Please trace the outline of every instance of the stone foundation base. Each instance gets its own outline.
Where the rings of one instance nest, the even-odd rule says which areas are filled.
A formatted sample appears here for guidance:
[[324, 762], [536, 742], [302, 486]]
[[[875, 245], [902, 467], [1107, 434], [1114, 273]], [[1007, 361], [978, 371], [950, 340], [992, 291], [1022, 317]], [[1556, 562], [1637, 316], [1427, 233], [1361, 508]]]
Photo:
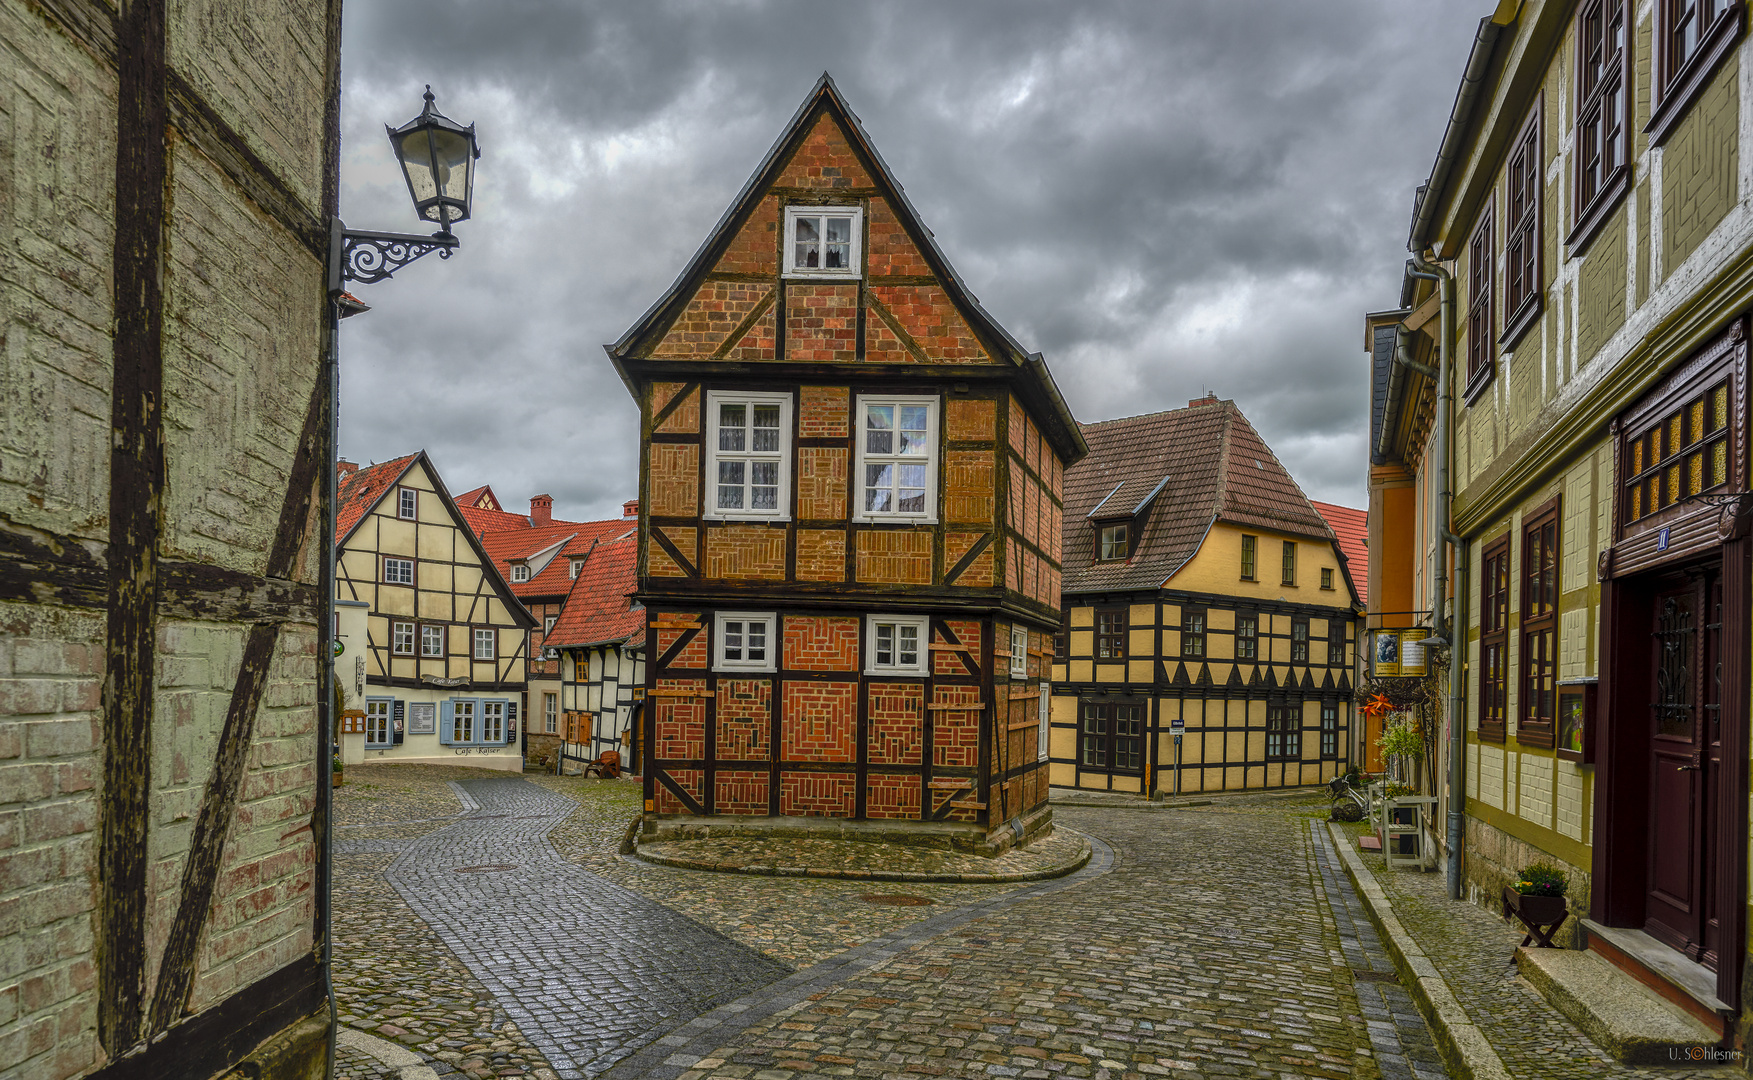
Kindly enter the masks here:
[[1469, 815], [1465, 820], [1465, 843], [1463, 849], [1463, 877], [1468, 900], [1501, 915], [1501, 893], [1521, 869], [1532, 863], [1545, 862], [1559, 869], [1568, 878], [1567, 907], [1574, 915], [1553, 938], [1554, 942], [1569, 950], [1584, 947], [1579, 935], [1579, 918], [1589, 911], [1592, 877], [1587, 869], [1574, 866], [1555, 855], [1508, 834]]
[[321, 1011], [305, 1018], [264, 1041], [234, 1068], [226, 1072], [218, 1080], [324, 1080], [327, 1074], [329, 1011], [326, 1005]]
[[849, 820], [832, 818], [787, 816], [760, 817], [721, 815], [708, 816], [643, 814], [640, 833], [642, 843], [732, 837], [793, 837], [803, 839], [836, 839], [911, 846], [994, 857], [1052, 833], [1052, 807], [1045, 805], [1015, 819], [1016, 827], [1007, 822], [994, 827], [958, 822], [906, 822], [891, 820]]

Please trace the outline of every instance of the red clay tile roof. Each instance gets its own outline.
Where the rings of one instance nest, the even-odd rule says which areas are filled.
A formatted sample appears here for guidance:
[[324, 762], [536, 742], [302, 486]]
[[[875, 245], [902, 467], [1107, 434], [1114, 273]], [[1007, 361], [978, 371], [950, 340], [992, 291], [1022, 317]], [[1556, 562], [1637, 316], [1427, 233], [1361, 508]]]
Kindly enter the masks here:
[[336, 529], [337, 542], [344, 540], [358, 523], [391, 487], [395, 486], [420, 453], [415, 453], [359, 469], [347, 477], [337, 494]]
[[1335, 533], [1342, 558], [1342, 566], [1359, 602], [1367, 603], [1367, 576], [1369, 556], [1367, 545], [1367, 511], [1311, 500], [1311, 504], [1320, 512]]
[[459, 504], [459, 509], [472, 530], [480, 537], [491, 533], [531, 529], [528, 516], [496, 510], [491, 510]]
[[[637, 529], [637, 522], [623, 519], [593, 522], [566, 522], [514, 531], [491, 533], [481, 537], [482, 545], [512, 589], [521, 598], [566, 595], [574, 585], [569, 573], [569, 556], [585, 554], [594, 541], [611, 539]], [[562, 539], [569, 542], [553, 556], [542, 570], [527, 581], [512, 581], [511, 563], [544, 552]]]
[[590, 647], [615, 643], [644, 634], [647, 613], [643, 607], [632, 608], [629, 597], [636, 589], [637, 533], [633, 535], [605, 540], [594, 545], [572, 587], [553, 630], [546, 635], [543, 645], [554, 647]]
[[460, 509], [464, 507], [493, 510], [502, 510], [502, 505], [488, 485], [483, 485], [455, 497]]
[[[1065, 488], [1063, 592], [1068, 594], [1159, 588], [1195, 553], [1216, 520], [1327, 540], [1334, 538], [1330, 528], [1232, 401], [1210, 398], [1183, 409], [1081, 425], [1091, 454], [1066, 470]], [[1107, 499], [1098, 516], [1106, 519], [1124, 502], [1123, 515], [1145, 500], [1166, 475], [1168, 482], [1144, 510], [1139, 538], [1132, 558], [1124, 562], [1094, 563], [1094, 532], [1088, 514]]]

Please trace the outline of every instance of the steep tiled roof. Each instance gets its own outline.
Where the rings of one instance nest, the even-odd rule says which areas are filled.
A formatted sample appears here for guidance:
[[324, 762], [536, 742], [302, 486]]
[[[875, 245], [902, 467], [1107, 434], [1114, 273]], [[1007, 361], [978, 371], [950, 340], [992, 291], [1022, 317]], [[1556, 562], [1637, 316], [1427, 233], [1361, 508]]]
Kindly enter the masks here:
[[1367, 603], [1368, 554], [1367, 541], [1368, 528], [1366, 511], [1317, 501], [1310, 502], [1329, 524], [1335, 534], [1342, 557], [1342, 565], [1359, 602]]
[[337, 495], [336, 528], [337, 541], [343, 540], [388, 490], [396, 484], [419, 455], [415, 453], [359, 469], [346, 478]]
[[[611, 539], [637, 529], [637, 522], [629, 520], [616, 519], [596, 522], [563, 522], [515, 531], [490, 533], [481, 538], [483, 546], [517, 595], [523, 598], [566, 595], [573, 585], [569, 572], [569, 557], [586, 553], [595, 541]], [[535, 576], [524, 582], [512, 582], [511, 563], [544, 552], [562, 539], [568, 542]]]
[[[1207, 398], [1177, 410], [1081, 425], [1091, 453], [1066, 471], [1064, 490], [1064, 593], [1159, 588], [1197, 551], [1211, 525], [1218, 520], [1291, 534], [1331, 540], [1332, 532], [1292, 478], [1232, 401]], [[1097, 517], [1109, 518], [1120, 504], [1127, 503], [1122, 515], [1149, 499], [1132, 559], [1122, 562], [1095, 563], [1090, 512], [1107, 500]], [[1162, 491], [1148, 499], [1160, 483]]]
[[647, 614], [643, 607], [632, 607], [628, 596], [636, 590], [637, 534], [595, 543], [575, 581], [552, 631], [545, 636], [544, 645], [555, 647], [587, 647], [614, 643], [643, 634]]
[[502, 505], [487, 484], [455, 497], [459, 507], [478, 508], [493, 510], [502, 509]]
[[479, 536], [497, 532], [531, 529], [531, 522], [527, 516], [498, 510], [491, 510], [465, 505], [459, 505], [459, 509], [473, 531]]

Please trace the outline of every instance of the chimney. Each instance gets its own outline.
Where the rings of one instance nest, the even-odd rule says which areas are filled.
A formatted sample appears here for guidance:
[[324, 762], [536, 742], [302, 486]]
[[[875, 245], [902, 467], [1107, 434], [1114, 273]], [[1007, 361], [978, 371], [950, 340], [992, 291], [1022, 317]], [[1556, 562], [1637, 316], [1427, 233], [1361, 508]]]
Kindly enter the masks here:
[[551, 495], [543, 494], [531, 498], [529, 516], [533, 526], [544, 526], [552, 523], [552, 504], [553, 500]]
[[1194, 407], [1217, 404], [1220, 401], [1214, 391], [1208, 391], [1206, 397], [1198, 399], [1193, 399], [1188, 402], [1188, 407]]
[[639, 501], [636, 499], [627, 501], [623, 505], [623, 518], [637, 518], [639, 511]]
[[357, 472], [359, 465], [340, 458], [337, 462], [337, 488], [344, 486], [350, 476]]

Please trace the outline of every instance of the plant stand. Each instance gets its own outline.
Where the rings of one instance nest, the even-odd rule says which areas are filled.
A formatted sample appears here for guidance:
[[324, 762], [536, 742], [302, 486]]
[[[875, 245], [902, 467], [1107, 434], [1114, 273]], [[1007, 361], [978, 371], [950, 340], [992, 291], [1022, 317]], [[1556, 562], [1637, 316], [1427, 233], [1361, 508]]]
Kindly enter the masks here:
[[[1382, 798], [1377, 830], [1387, 867], [1391, 869], [1400, 866], [1416, 866], [1422, 869], [1426, 860], [1423, 817], [1426, 813], [1433, 812], [1437, 799], [1433, 796], [1398, 796]], [[1403, 846], [1412, 850], [1404, 852], [1396, 849]]]
[[[1568, 918], [1567, 902], [1564, 896], [1546, 896], [1524, 895], [1507, 886], [1503, 890], [1504, 919], [1507, 923], [1513, 915], [1528, 931], [1520, 945], [1525, 948], [1532, 943], [1539, 948], [1560, 948], [1550, 939]], [[1513, 955], [1510, 962], [1514, 963]]]

